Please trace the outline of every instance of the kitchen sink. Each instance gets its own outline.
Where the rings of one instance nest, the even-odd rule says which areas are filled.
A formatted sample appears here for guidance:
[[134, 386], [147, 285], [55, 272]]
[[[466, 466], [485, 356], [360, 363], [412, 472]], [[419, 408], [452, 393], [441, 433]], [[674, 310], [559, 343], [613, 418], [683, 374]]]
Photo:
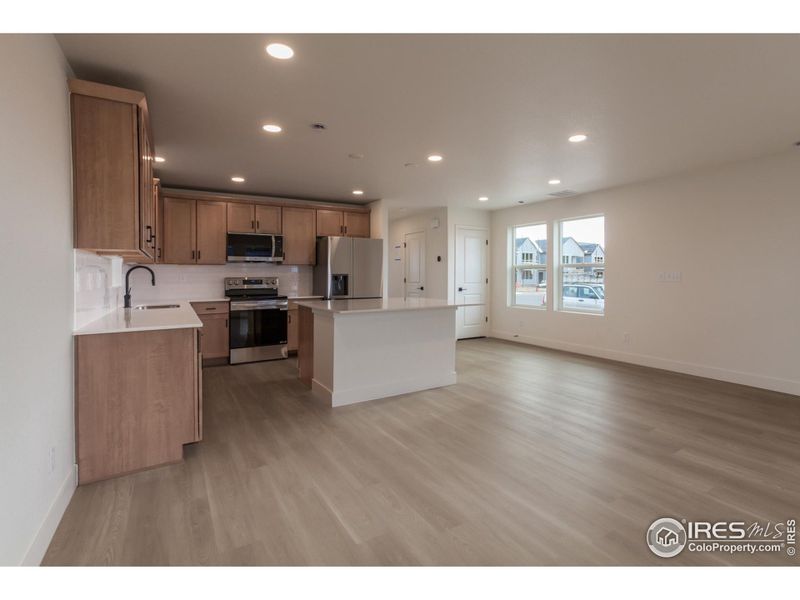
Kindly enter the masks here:
[[162, 309], [178, 308], [181, 306], [177, 304], [163, 304], [161, 305], [140, 305], [135, 307], [134, 310], [141, 310]]

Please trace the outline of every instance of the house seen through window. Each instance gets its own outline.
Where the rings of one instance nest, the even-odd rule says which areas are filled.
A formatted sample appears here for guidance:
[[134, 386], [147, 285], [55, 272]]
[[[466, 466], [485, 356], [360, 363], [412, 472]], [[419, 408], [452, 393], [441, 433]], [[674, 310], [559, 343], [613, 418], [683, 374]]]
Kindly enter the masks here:
[[546, 308], [547, 262], [547, 225], [543, 224], [517, 226], [513, 230], [513, 253], [512, 276], [513, 286], [511, 296], [512, 304], [522, 306], [540, 308]]
[[562, 220], [559, 225], [562, 248], [561, 252], [562, 260], [556, 276], [561, 288], [560, 309], [565, 311], [586, 312], [600, 314], [605, 313], [605, 255], [604, 216], [598, 216], [587, 218]]

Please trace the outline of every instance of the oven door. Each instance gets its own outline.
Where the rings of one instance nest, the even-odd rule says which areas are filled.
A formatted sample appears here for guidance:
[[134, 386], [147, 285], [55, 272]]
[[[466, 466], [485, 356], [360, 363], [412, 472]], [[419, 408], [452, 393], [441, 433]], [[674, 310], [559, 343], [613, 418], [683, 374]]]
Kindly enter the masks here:
[[287, 357], [287, 307], [274, 308], [239, 309], [232, 303], [230, 315], [230, 360], [232, 364], [247, 362], [278, 359]]

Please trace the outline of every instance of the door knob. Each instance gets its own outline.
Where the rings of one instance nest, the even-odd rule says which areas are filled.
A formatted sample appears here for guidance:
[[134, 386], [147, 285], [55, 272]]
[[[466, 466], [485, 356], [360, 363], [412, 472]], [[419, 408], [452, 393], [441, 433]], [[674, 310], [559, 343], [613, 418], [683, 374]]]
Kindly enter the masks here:
[[424, 286], [420, 286], [418, 289], [422, 291], [423, 289], [424, 291]]
[[466, 291], [466, 289], [462, 287], [459, 287], [458, 290], [459, 292]]

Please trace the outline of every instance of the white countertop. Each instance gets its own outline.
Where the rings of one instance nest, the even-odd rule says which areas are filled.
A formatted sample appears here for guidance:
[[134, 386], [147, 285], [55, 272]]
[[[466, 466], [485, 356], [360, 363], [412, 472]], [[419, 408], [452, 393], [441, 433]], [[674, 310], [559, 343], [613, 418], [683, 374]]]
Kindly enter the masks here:
[[327, 312], [337, 314], [346, 314], [404, 311], [415, 310], [446, 309], [454, 309], [461, 306], [444, 300], [421, 298], [392, 298], [386, 299], [377, 298], [373, 299], [354, 299], [297, 301], [297, 305], [310, 308], [315, 312]]
[[139, 331], [190, 328], [201, 328], [203, 324], [188, 301], [172, 302], [163, 302], [159, 301], [148, 304], [179, 304], [178, 308], [152, 309], [146, 310], [126, 309], [118, 309], [74, 331], [72, 335], [83, 335], [134, 332]]

